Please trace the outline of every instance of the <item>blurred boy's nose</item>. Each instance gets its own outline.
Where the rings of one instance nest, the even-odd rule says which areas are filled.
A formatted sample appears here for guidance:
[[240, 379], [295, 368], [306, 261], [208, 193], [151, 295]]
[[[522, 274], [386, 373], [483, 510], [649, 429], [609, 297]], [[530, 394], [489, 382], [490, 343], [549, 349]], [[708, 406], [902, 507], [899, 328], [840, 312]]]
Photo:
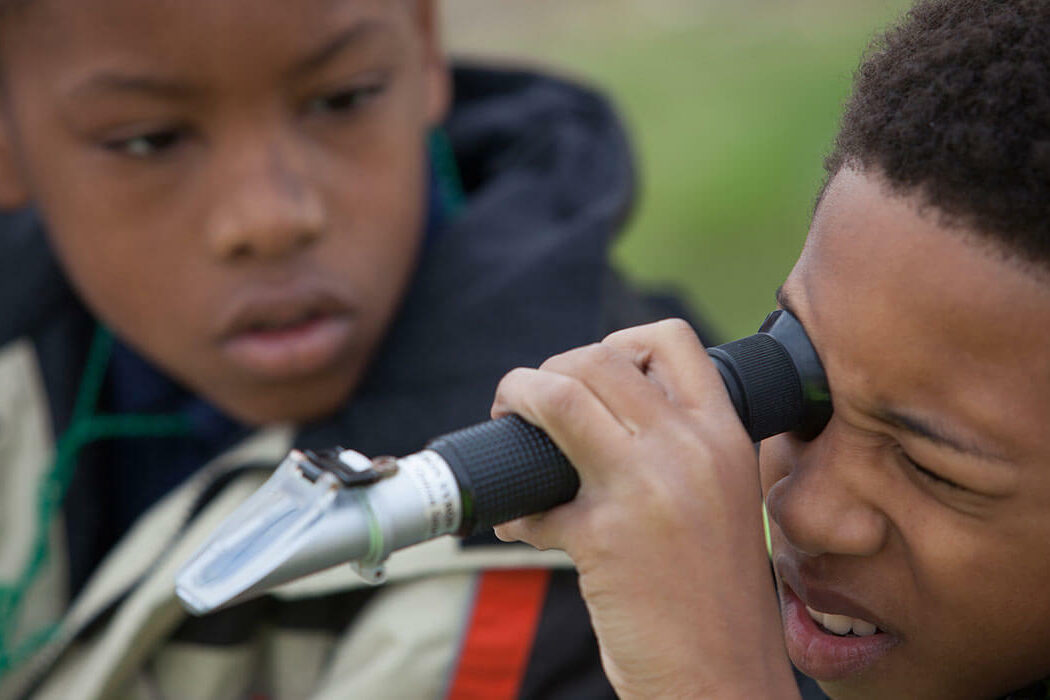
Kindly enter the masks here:
[[231, 167], [222, 168], [218, 185], [212, 195], [213, 203], [207, 226], [208, 240], [212, 254], [223, 261], [273, 260], [288, 257], [312, 246], [323, 236], [326, 224], [323, 200], [314, 185], [306, 166], [274, 145], [256, 147], [246, 144], [237, 157], [230, 158]]
[[830, 554], [869, 556], [876, 554], [884, 547], [890, 524], [878, 506], [876, 477], [875, 452], [846, 444], [834, 415], [828, 427], [811, 443], [789, 438], [791, 446], [781, 448], [785, 473], [769, 490], [766, 501], [769, 515], [795, 549], [811, 556]]

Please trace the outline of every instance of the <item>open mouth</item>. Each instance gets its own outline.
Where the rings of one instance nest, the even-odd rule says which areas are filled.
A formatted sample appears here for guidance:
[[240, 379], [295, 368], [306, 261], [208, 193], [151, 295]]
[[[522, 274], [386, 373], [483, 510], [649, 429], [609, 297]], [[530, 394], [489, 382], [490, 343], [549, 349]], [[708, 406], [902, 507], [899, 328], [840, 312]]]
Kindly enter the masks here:
[[[839, 613], [826, 613], [803, 601], [786, 583], [781, 586], [782, 602], [782, 618], [786, 647], [793, 662], [799, 670], [814, 679], [824, 681], [838, 680], [862, 671], [874, 665], [900, 643], [900, 639], [869, 620]], [[836, 592], [826, 590], [817, 592], [807, 591], [823, 603], [816, 603], [863, 614], [863, 607]]]
[[281, 319], [257, 319], [247, 324], [240, 332], [248, 334], [269, 334], [294, 331], [305, 327], [316, 321], [321, 321], [330, 315], [316, 311], [309, 311], [293, 317]]
[[806, 604], [805, 610], [824, 632], [842, 637], [869, 637], [881, 631], [876, 625], [865, 620], [838, 614], [819, 612]]
[[224, 343], [225, 352], [235, 364], [257, 375], [274, 379], [290, 379], [326, 371], [341, 361], [351, 349], [354, 341], [356, 325], [350, 315], [343, 313], [333, 313], [319, 309], [304, 309], [287, 313], [261, 314], [245, 321]]

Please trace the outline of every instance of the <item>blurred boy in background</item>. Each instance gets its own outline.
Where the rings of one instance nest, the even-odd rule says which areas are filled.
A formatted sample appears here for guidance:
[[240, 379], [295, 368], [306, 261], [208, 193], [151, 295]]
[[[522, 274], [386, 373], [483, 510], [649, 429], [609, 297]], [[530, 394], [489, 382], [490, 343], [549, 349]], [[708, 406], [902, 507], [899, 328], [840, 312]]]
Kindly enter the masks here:
[[121, 0], [8, 0], [0, 16], [0, 202], [9, 211], [0, 222], [0, 524], [0, 696], [81, 697], [598, 697], [611, 695], [568, 559], [484, 538], [462, 544], [447, 538], [394, 557], [388, 586], [367, 589], [346, 571], [199, 620], [187, 619], [172, 594], [172, 572], [222, 515], [254, 488], [290, 448], [346, 445], [371, 455], [410, 453], [437, 435], [481, 419], [500, 374], [624, 326], [665, 315], [620, 283], [606, 264], [606, 249], [632, 203], [632, 167], [621, 130], [603, 100], [579, 88], [529, 74], [468, 69], [449, 73], [438, 39], [431, 0], [205, 0], [167, 4]]

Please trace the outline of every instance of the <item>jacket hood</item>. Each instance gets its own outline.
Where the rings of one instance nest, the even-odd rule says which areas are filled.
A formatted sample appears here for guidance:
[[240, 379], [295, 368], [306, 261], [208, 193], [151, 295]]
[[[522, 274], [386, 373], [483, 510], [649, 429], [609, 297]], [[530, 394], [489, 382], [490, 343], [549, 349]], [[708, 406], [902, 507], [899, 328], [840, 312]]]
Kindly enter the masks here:
[[59, 311], [73, 302], [73, 295], [47, 241], [42, 224], [33, 209], [24, 209], [19, 211], [0, 212], [0, 346], [20, 336], [32, 335]]

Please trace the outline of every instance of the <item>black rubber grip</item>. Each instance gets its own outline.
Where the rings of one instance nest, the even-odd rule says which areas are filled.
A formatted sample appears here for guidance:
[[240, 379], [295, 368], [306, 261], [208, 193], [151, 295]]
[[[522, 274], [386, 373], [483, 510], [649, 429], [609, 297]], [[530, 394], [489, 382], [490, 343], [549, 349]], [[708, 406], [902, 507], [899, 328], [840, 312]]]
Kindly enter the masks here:
[[463, 429], [440, 437], [428, 444], [427, 448], [440, 454], [455, 473], [463, 500], [463, 522], [459, 534], [465, 536], [489, 529], [494, 525], [529, 514], [543, 511], [572, 499], [579, 488], [579, 477], [564, 455], [544, 432], [517, 416], [509, 416]]

